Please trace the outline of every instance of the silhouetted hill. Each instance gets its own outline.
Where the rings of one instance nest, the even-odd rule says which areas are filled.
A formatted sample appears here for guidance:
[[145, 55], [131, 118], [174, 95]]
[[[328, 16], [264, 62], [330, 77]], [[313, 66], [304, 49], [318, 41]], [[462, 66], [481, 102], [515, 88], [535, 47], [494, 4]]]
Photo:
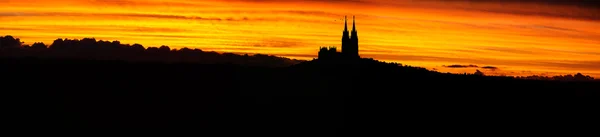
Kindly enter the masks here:
[[[261, 54], [248, 55], [248, 54], [241, 55], [230, 53], [219, 53], [212, 51], [204, 51], [200, 49], [191, 49], [187, 48], [177, 49], [172, 49], [165, 45], [158, 47], [150, 47], [146, 48], [139, 44], [122, 44], [118, 41], [112, 41], [96, 40], [95, 38], [71, 39], [55, 39], [51, 45], [47, 45], [41, 42], [37, 42], [31, 45], [24, 45], [20, 39], [9, 36], [0, 37], [0, 57], [17, 58], [26, 57], [43, 58], [66, 59], [95, 60], [138, 62], [186, 63], [219, 64], [231, 64], [247, 66], [278, 67], [286, 67], [303, 62], [303, 60], [299, 60]], [[434, 73], [421, 73], [419, 72], [429, 71], [423, 68], [406, 66], [400, 67], [394, 67], [402, 64], [381, 62], [371, 59], [362, 59], [358, 62], [364, 66], [376, 66], [377, 69], [387, 68], [397, 69], [407, 75], [411, 75], [436, 74]], [[595, 80], [592, 77], [578, 73], [574, 75], [556, 76], [550, 77], [542, 76], [515, 77], [520, 79], [541, 80], [580, 81], [586, 81]], [[321, 63], [317, 66], [329, 66], [334, 65], [341, 59], [331, 58], [324, 54], [336, 54], [336, 48], [330, 49], [325, 48], [319, 51], [319, 57], [323, 56], [324, 60], [329, 60], [329, 63]], [[479, 70], [476, 75], [484, 75]], [[418, 73], [411, 73], [414, 69]], [[381, 73], [387, 71], [377, 71]]]
[[[32, 45], [29, 49], [11, 48], [2, 52], [11, 51], [11, 55], [0, 58], [0, 69], [2, 81], [2, 91], [9, 94], [9, 109], [15, 116], [8, 117], [18, 121], [10, 126], [30, 129], [73, 130], [102, 129], [107, 132], [117, 129], [170, 129], [180, 133], [214, 136], [266, 135], [281, 136], [377, 136], [392, 134], [416, 134], [483, 133], [487, 134], [498, 133], [510, 134], [522, 132], [540, 134], [545, 130], [596, 131], [590, 126], [598, 122], [597, 111], [600, 83], [595, 81], [550, 81], [517, 79], [510, 77], [494, 77], [478, 75], [460, 75], [434, 72], [426, 69], [368, 59], [345, 60], [341, 59], [319, 59], [296, 63], [288, 67], [274, 67], [270, 65], [247, 65], [243, 63], [251, 59], [243, 57], [236, 64], [229, 61], [208, 63], [204, 62], [152, 60], [134, 61], [120, 58], [98, 59], [106, 56], [86, 50], [76, 51], [79, 55], [89, 55], [95, 58], [54, 57], [64, 53], [43, 48], [38, 55]], [[172, 50], [154, 53], [137, 49], [144, 53], [130, 55], [133, 51], [104, 52], [118, 55], [152, 57], [157, 54], [169, 58], [182, 57], [171, 53], [180, 53]], [[225, 55], [219, 54], [213, 58], [230, 58]]]
[[230, 53], [219, 53], [212, 51], [203, 51], [200, 49], [191, 49], [187, 48], [177, 49], [172, 49], [165, 45], [158, 47], [150, 47], [146, 48], [139, 44], [122, 44], [118, 41], [110, 41], [96, 40], [95, 38], [73, 39], [56, 39], [50, 46], [40, 42], [30, 45], [23, 45], [20, 39], [10, 36], [0, 37], [0, 57], [27, 57], [50, 58], [82, 59], [123, 61], [136, 62], [156, 62], [175, 63], [179, 62], [184, 63], [222, 64], [236, 64], [248, 66], [283, 67], [292, 65], [301, 62], [301, 60], [290, 59], [276, 56], [260, 54], [248, 55], [241, 55]]
[[408, 132], [425, 132], [430, 130], [451, 131], [464, 128], [492, 132], [505, 126], [524, 128], [535, 126], [542, 128], [566, 128], [595, 121], [594, 115], [599, 114], [594, 111], [597, 101], [599, 84], [591, 82], [571, 82], [520, 80], [511, 78], [443, 74], [415, 68], [382, 63], [366, 59], [356, 63], [331, 64], [326, 61], [313, 60], [286, 68], [253, 67], [230, 64], [213, 64], [132, 62], [26, 58], [3, 58], [0, 62], [3, 75], [3, 91], [18, 94], [14, 99], [21, 103], [15, 106], [19, 115], [28, 118], [21, 121], [24, 127], [86, 129], [93, 128], [120, 128], [127, 129], [154, 128], [193, 131], [197, 134], [217, 133], [223, 135], [273, 134], [278, 135], [319, 134], [315, 136], [363, 136], [400, 130]]

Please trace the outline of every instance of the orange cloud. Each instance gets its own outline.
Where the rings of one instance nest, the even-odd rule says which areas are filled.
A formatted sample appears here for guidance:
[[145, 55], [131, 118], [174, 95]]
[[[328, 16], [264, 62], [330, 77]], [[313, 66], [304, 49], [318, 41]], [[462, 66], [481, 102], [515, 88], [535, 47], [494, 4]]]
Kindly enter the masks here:
[[105, 40], [119, 40], [125, 43], [138, 43], [148, 46], [168, 45], [177, 48], [187, 47], [226, 52], [272, 54], [301, 59], [310, 59], [315, 57], [319, 46], [339, 46], [343, 27], [343, 15], [356, 16], [361, 56], [425, 67], [450, 72], [474, 72], [473, 68], [448, 68], [440, 66], [451, 64], [471, 64], [479, 66], [493, 66], [499, 69], [485, 69], [486, 73], [514, 75], [539, 74], [563, 74], [579, 72], [596, 77], [600, 77], [600, 30], [600, 21], [597, 17], [597, 7], [565, 3], [551, 3], [535, 1], [524, 3], [518, 3], [507, 1], [457, 1], [359, 0], [351, 1], [331, 0], [327, 1], [305, 0], [278, 1], [272, 0], [221, 0], [215, 1], [191, 0], [98, 0], [90, 1], [68, 0], [24, 0], [14, 1], [0, 0], [0, 35], [12, 35], [20, 38], [27, 43], [40, 42], [50, 43], [57, 38], [75, 38], [92, 37]]

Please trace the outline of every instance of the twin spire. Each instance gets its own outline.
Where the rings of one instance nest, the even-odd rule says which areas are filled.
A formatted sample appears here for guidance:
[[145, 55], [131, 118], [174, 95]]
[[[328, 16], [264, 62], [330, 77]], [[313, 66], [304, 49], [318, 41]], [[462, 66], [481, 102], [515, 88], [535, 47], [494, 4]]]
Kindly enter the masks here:
[[352, 31], [355, 32], [356, 32], [355, 25], [355, 16], [353, 16], [353, 27]]
[[345, 16], [345, 26], [344, 31], [347, 32], [348, 31], [347, 26], [347, 16]]
[[[355, 16], [353, 16], [353, 26], [352, 31], [355, 32], [356, 32], [355, 25]], [[346, 31], [348, 31], [347, 26], [347, 16], [345, 16], [345, 26], [344, 31], [348, 32]]]
[[354, 57], [359, 57], [358, 50], [359, 52], [358, 45], [358, 34], [356, 30], [356, 27], [355, 18], [353, 15], [353, 27], [351, 32], [348, 31], [347, 22], [347, 16], [345, 16], [345, 27], [343, 32], [342, 41], [342, 53], [345, 57], [356, 58]]

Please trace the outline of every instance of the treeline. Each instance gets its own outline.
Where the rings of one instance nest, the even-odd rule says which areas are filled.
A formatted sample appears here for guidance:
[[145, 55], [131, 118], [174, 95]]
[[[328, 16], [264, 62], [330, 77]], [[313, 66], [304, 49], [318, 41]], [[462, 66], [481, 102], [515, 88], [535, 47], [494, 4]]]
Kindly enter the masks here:
[[[553, 81], [600, 81], [600, 80], [596, 79], [595, 78], [588, 75], [584, 75], [580, 73], [578, 73], [574, 75], [571, 74], [554, 76], [541, 76], [537, 75], [527, 76], [490, 76], [493, 77], [501, 77], [518, 79], [533, 80]], [[486, 75], [482, 72], [478, 70], [476, 70], [476, 72], [471, 74], [467, 73], [462, 74], [464, 75], [468, 75], [485, 76], [489, 76], [491, 75]]]
[[522, 79], [537, 80], [550, 80], [569, 81], [585, 81], [594, 80], [596, 79], [588, 75], [584, 75], [580, 73], [578, 73], [574, 75], [568, 74], [568, 75], [550, 76], [540, 76], [536, 75], [530, 76], [517, 76], [516, 78]]
[[[204, 51], [200, 49], [180, 48], [182, 49], [172, 49], [165, 45], [158, 47], [145, 47], [140, 44], [123, 44], [118, 41], [112, 41], [96, 40], [95, 38], [71, 39], [55, 39], [51, 45], [40, 42], [33, 43], [32, 45], [27, 45], [19, 39], [9, 35], [0, 38], [0, 57], [27, 57], [50, 58], [84, 59], [107, 60], [129, 61], [142, 62], [161, 62], [184, 63], [221, 64], [231, 64], [247, 66], [276, 67], [285, 67], [294, 65], [299, 66], [304, 66], [299, 63], [310, 64], [321, 66], [334, 65], [337, 63], [345, 63], [338, 61], [326, 61], [327, 63], [310, 62], [269, 55], [260, 54], [248, 55], [249, 54], [242, 55], [230, 53], [219, 53], [212, 51]], [[482, 72], [478, 70], [473, 73], [456, 74], [442, 73], [428, 70], [424, 68], [410, 66], [392, 62], [383, 62], [370, 58], [357, 61], [365, 66], [378, 66], [377, 69], [389, 68], [389, 70], [372, 70], [380, 72], [394, 72], [401, 71], [414, 73], [410, 75], [440, 75], [444, 76], [451, 75], [487, 76]], [[519, 76], [515, 77], [511, 76], [488, 76], [505, 79], [550, 80], [565, 81], [585, 81], [596, 80], [592, 77], [578, 73], [574, 75], [554, 76]]]
[[96, 40], [95, 38], [71, 39], [57, 39], [48, 45], [42, 42], [37, 42], [31, 45], [27, 45], [18, 38], [8, 36], [0, 37], [0, 56], [7, 57], [26, 57], [84, 59], [105, 60], [133, 61], [140, 62], [155, 62], [178, 63], [193, 63], [216, 64], [231, 64], [249, 66], [278, 67], [282, 67], [289, 66], [303, 61], [270, 55], [260, 54], [249, 55], [247, 54], [242, 55], [231, 53], [220, 53], [212, 51], [204, 51], [200, 49], [180, 48], [182, 49], [173, 49], [165, 45], [158, 47], [145, 47], [140, 44], [123, 44], [119, 41], [112, 41]]

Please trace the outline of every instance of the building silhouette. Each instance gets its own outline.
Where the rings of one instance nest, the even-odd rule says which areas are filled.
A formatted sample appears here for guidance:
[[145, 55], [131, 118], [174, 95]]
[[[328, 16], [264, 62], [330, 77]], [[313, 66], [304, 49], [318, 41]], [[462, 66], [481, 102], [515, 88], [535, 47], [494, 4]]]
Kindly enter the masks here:
[[341, 59], [339, 58], [348, 59], [353, 59], [360, 58], [358, 51], [358, 37], [356, 29], [355, 18], [353, 15], [353, 27], [351, 32], [348, 31], [347, 22], [347, 17], [345, 17], [345, 24], [343, 33], [342, 38], [342, 46], [341, 53], [337, 52], [337, 48], [335, 47], [321, 47], [320, 51], [319, 52], [319, 59]]

